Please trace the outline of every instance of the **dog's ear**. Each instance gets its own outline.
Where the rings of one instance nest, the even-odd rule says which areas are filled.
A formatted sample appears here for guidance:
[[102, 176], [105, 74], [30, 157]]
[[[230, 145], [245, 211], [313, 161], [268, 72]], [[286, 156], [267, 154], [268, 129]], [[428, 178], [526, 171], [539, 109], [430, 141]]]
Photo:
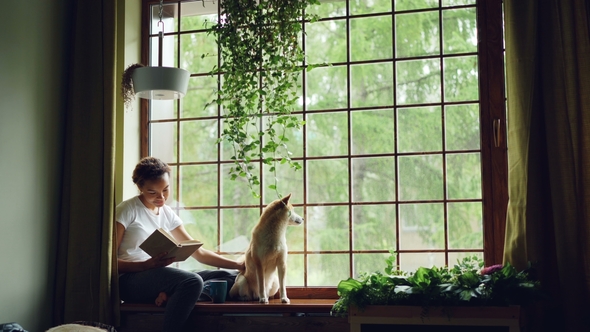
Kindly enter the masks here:
[[281, 199], [284, 204], [287, 205], [289, 202], [291, 195], [291, 193], [289, 193], [289, 194], [285, 196]]

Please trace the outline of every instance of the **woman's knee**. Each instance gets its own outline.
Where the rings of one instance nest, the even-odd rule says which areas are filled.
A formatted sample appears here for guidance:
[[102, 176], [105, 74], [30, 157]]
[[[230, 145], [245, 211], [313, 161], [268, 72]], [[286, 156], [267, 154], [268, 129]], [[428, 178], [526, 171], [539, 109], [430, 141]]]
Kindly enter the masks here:
[[202, 291], [203, 287], [203, 279], [198, 274], [194, 274], [189, 275], [178, 283], [176, 287], [176, 292], [192, 293], [196, 294], [197, 298]]

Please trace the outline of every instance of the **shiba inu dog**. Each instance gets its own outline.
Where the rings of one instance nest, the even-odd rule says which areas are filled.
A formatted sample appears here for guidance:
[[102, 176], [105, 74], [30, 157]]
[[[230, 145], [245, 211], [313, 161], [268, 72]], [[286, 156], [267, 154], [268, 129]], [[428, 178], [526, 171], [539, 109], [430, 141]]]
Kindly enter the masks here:
[[269, 297], [274, 296], [280, 290], [281, 303], [290, 303], [286, 291], [285, 281], [287, 266], [287, 257], [286, 230], [288, 225], [300, 225], [304, 219], [293, 211], [293, 207], [289, 202], [291, 193], [281, 199], [275, 200], [264, 209], [257, 224], [253, 230], [250, 244], [244, 255], [246, 269], [245, 272], [240, 272], [236, 278], [234, 284], [230, 290], [230, 297], [248, 301], [258, 299], [260, 303], [269, 304]]

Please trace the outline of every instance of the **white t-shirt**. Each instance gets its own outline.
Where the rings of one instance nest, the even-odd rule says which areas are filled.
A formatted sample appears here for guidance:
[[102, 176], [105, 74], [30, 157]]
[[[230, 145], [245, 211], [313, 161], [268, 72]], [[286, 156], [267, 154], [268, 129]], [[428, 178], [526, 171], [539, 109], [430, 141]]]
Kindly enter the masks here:
[[157, 229], [162, 228], [169, 232], [182, 224], [182, 220], [178, 216], [169, 206], [165, 205], [159, 209], [159, 213], [157, 215], [146, 207], [141, 201], [138, 195], [120, 203], [116, 208], [116, 221], [122, 224], [125, 228], [125, 232], [118, 250], [118, 258], [127, 261], [145, 261], [151, 257], [138, 246]]

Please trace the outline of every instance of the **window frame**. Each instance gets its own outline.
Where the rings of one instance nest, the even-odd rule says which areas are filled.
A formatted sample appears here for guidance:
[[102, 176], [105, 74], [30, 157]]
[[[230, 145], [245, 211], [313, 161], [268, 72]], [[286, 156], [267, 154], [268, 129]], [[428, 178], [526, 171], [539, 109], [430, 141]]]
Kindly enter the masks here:
[[[504, 235], [508, 194], [507, 148], [506, 139], [506, 112], [504, 66], [503, 19], [502, 15], [503, 9], [502, 0], [476, 0], [476, 13], [478, 37], [479, 90], [480, 110], [481, 160], [483, 216], [483, 253], [485, 265], [499, 264], [503, 262]], [[150, 29], [150, 7], [160, 2], [153, 0], [142, 0], [141, 29], [141, 63], [149, 63], [149, 47]], [[144, 99], [140, 99], [140, 151], [141, 157], [147, 156], [149, 152], [149, 102]], [[320, 287], [307, 286], [302, 289], [315, 288], [314, 293], [323, 294]], [[185, 1], [172, 1], [168, 0], [163, 3], [179, 3]], [[179, 176], [173, 186], [178, 187]], [[261, 200], [260, 209], [262, 210], [263, 204]], [[332, 290], [327, 292], [332, 295]]]

